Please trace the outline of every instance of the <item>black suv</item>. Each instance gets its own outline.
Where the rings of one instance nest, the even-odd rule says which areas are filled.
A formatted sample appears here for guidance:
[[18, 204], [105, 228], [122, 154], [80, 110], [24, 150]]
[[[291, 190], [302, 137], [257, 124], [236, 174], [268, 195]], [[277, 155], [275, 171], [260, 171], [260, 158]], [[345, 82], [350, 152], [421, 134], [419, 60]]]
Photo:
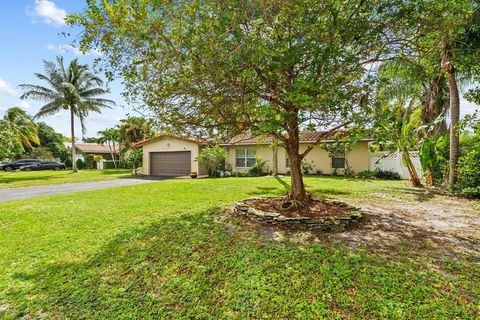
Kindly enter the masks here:
[[40, 163], [41, 161], [42, 160], [34, 159], [21, 159], [10, 163], [4, 164], [0, 166], [0, 170], [10, 171], [17, 170], [25, 166]]
[[41, 161], [39, 162], [27, 164], [19, 168], [19, 169], [23, 171], [50, 170], [62, 170], [66, 169], [65, 165], [62, 163], [55, 161]]

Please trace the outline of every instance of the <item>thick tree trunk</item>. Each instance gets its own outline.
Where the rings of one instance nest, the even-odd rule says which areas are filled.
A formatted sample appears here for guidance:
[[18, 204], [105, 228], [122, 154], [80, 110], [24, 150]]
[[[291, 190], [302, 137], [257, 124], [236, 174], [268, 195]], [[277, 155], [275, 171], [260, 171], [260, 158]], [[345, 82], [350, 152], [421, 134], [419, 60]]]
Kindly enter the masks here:
[[459, 134], [457, 130], [457, 124], [459, 120], [460, 108], [460, 103], [459, 92], [456, 79], [456, 71], [452, 63], [453, 59], [453, 55], [449, 44], [445, 44], [442, 49], [442, 68], [447, 73], [447, 77], [450, 96], [450, 149], [449, 172], [448, 187], [450, 190], [454, 189], [457, 179], [457, 166], [459, 151]]
[[72, 167], [72, 172], [75, 173], [77, 172], [76, 159], [76, 154], [75, 133], [74, 118], [74, 114], [73, 107], [70, 107], [71, 133], [72, 147], [71, 147]]
[[288, 137], [286, 138], [285, 145], [290, 164], [291, 180], [290, 193], [289, 191], [288, 200], [292, 201], [297, 202], [297, 206], [300, 207], [307, 205], [311, 199], [306, 191], [303, 179], [303, 176], [301, 168], [301, 164], [303, 157], [299, 151], [300, 142], [298, 123], [298, 119], [294, 118], [289, 121], [288, 130]]

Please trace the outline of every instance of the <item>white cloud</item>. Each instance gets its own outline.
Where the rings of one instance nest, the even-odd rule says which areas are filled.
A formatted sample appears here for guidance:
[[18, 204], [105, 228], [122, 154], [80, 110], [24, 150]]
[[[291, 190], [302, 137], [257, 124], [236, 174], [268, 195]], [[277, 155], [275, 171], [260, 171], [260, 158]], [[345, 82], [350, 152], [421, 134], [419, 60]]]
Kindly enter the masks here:
[[84, 53], [78, 48], [72, 45], [68, 44], [64, 44], [58, 45], [56, 46], [52, 44], [48, 44], [47, 47], [48, 50], [58, 52], [56, 53], [63, 54], [69, 52], [73, 53], [76, 56], [82, 56], [89, 55], [98, 57], [102, 56], [102, 54], [99, 50], [95, 49], [90, 50], [85, 53]]
[[20, 101], [16, 103], [16, 107], [17, 106], [26, 111], [31, 109], [31, 105], [26, 101], [24, 100], [20, 100]]
[[45, 23], [58, 26], [61, 26], [65, 24], [65, 19], [67, 14], [66, 10], [57, 7], [55, 2], [47, 0], [35, 0], [35, 5], [33, 11], [29, 10], [27, 11], [29, 15], [36, 16], [42, 18]]
[[17, 96], [18, 92], [14, 89], [13, 88], [11, 84], [5, 81], [1, 78], [0, 79], [0, 96], [5, 94], [6, 95]]

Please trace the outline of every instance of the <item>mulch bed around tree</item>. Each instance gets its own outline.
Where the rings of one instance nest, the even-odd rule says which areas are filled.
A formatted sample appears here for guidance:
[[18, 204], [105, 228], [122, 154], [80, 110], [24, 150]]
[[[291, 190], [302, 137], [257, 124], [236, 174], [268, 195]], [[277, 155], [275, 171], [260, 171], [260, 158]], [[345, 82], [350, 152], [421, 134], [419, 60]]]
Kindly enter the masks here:
[[284, 216], [289, 218], [296, 217], [308, 217], [314, 219], [329, 216], [339, 216], [347, 214], [348, 209], [344, 206], [319, 199], [315, 200], [312, 200], [311, 204], [307, 207], [295, 210], [287, 211], [281, 208], [285, 200], [281, 198], [262, 198], [260, 199], [256, 199], [248, 202], [249, 206], [255, 209], [270, 212], [280, 213]]

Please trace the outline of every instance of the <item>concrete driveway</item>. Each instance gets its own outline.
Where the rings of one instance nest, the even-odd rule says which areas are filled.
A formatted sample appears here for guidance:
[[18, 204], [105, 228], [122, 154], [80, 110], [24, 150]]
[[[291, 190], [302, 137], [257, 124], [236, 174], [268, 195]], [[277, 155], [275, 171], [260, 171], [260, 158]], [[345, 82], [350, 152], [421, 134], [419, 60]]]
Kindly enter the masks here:
[[119, 179], [89, 182], [67, 183], [63, 184], [39, 186], [4, 189], [0, 190], [0, 202], [2, 202], [28, 198], [39, 196], [73, 192], [118, 187], [153, 182], [161, 179], [144, 179], [126, 178], [124, 179]]

